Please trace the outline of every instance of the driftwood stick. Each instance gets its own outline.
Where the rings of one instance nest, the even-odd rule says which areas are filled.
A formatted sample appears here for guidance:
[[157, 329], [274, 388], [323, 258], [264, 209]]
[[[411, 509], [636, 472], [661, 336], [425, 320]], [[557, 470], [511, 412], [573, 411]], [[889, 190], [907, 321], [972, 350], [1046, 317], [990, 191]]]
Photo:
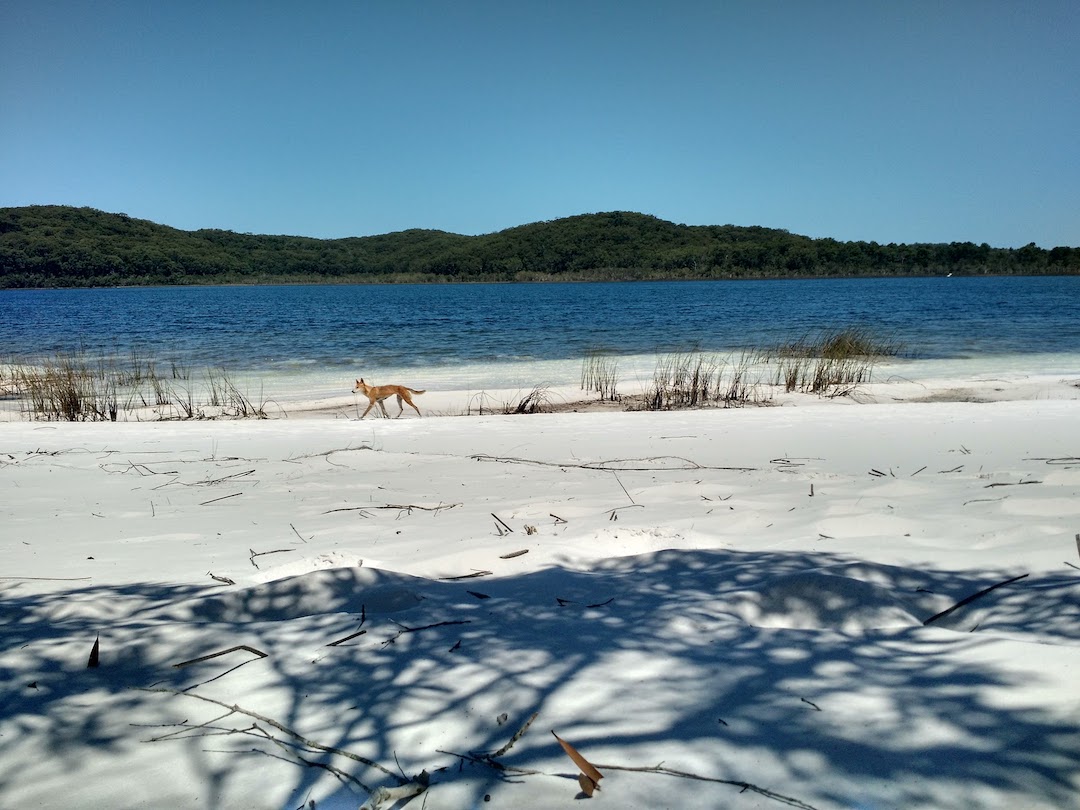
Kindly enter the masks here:
[[253, 474], [257, 471], [254, 469], [243, 472], [230, 475], [215, 479], [209, 479], [204, 481], [196, 482], [196, 485], [215, 485], [233, 479], [245, 477]]
[[538, 716], [540, 712], [534, 712], [505, 745], [487, 757], [494, 759], [502, 756], [508, 752], [513, 746], [525, 733]]
[[294, 549], [279, 549], [263, 552], [256, 552], [252, 549], [249, 548], [249, 560], [253, 566], [259, 569], [258, 565], [255, 561], [255, 557], [279, 553], [285, 553], [294, 551]]
[[622, 509], [626, 509], [638, 507], [639, 508], [644, 508], [643, 504], [632, 503], [624, 506], [612, 508], [609, 512], [609, 521], [618, 521], [618, 511]]
[[[682, 457], [666, 456], [638, 459], [618, 459], [588, 463], [553, 462], [513, 457], [502, 457], [483, 454], [473, 454], [470, 458], [480, 461], [580, 469], [603, 471], [645, 471], [710, 470], [748, 472], [758, 470], [751, 467], [735, 467], [702, 465]], [[671, 459], [681, 463], [677, 465], [667, 465], [627, 466], [633, 464], [644, 465], [648, 462], [656, 462]]]
[[360, 636], [367, 633], [367, 630], [362, 629], [327, 644], [326, 647], [333, 647]]
[[445, 754], [466, 761], [488, 766], [497, 770], [520, 775], [543, 775], [542, 771], [517, 767], [504, 764], [496, 760], [489, 755], [460, 753], [441, 749], [436, 749], [437, 753]]
[[457, 581], [471, 579], [491, 575], [493, 572], [485, 570], [476, 570], [470, 574], [444, 577], [438, 578], [442, 581]]
[[[665, 767], [661, 765], [639, 767], [597, 763], [593, 763], [595, 768], [612, 771], [651, 773], [717, 784], [721, 784], [739, 788], [741, 792], [751, 792], [785, 805], [803, 810], [818, 810], [815, 806], [796, 798], [784, 795], [748, 782], [710, 777]], [[544, 775], [544, 771], [522, 768], [503, 764], [491, 756], [459, 753], [437, 748], [437, 752], [466, 761], [490, 767], [496, 770], [523, 776]]]
[[215, 652], [189, 660], [174, 664], [174, 668], [182, 668], [204, 661], [242, 650], [250, 652], [260, 658], [265, 658], [268, 654], [262, 651], [246, 645], [238, 645], [227, 649]]
[[199, 504], [201, 506], [208, 505], [220, 501], [231, 498], [236, 497], [243, 494], [242, 492], [236, 492], [231, 494], [223, 496], [206, 501]]
[[446, 626], [467, 624], [471, 623], [471, 620], [450, 620], [417, 627], [408, 627], [404, 626], [392, 637], [383, 642], [383, 647], [387, 646], [395, 642], [400, 636], [411, 633]]
[[494, 513], [490, 513], [497, 523], [501, 526], [509, 533], [513, 533], [515, 531], [513, 529]]
[[594, 763], [596, 767], [604, 770], [649, 773], [654, 773], [699, 781], [729, 785], [740, 788], [742, 792], [749, 791], [784, 804], [804, 810], [817, 810], [814, 806], [793, 797], [786, 796], [747, 782], [709, 777], [665, 767], [661, 765], [640, 767], [624, 766], [608, 764]]
[[282, 749], [287, 755], [296, 759], [299, 763], [309, 767], [323, 769], [339, 778], [352, 782], [369, 794], [373, 794], [373, 789], [347, 772], [328, 763], [320, 762], [308, 759], [300, 754], [293, 745], [287, 745], [257, 724], [253, 724], [251, 728], [240, 732], [264, 738]]
[[388, 504], [370, 507], [376, 509], [392, 509], [408, 511], [414, 510], [429, 511], [436, 513], [445, 510], [451, 509], [461, 505], [460, 503], [452, 503], [448, 504], [440, 502], [437, 506], [426, 506], [415, 504]]
[[1020, 580], [1030, 575], [1026, 573], [1025, 574], [1003, 581], [983, 589], [961, 600], [951, 607], [932, 616], [923, 622], [924, 627], [936, 621], [949, 615], [958, 609], [968, 604], [998, 588]]

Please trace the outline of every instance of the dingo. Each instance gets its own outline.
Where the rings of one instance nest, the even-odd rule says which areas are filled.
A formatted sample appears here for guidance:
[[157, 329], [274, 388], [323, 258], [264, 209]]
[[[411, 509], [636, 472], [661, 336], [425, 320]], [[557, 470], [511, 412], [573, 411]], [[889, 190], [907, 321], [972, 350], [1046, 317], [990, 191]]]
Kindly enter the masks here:
[[399, 407], [399, 418], [403, 410], [402, 399], [420, 415], [420, 411], [412, 400], [411, 395], [425, 394], [425, 390], [417, 390], [398, 385], [391, 385], [373, 386], [366, 384], [362, 378], [356, 380], [356, 385], [352, 393], [363, 393], [369, 400], [369, 404], [360, 419], [364, 418], [377, 402], [385, 418], [390, 418], [382, 401], [392, 396], [396, 396]]

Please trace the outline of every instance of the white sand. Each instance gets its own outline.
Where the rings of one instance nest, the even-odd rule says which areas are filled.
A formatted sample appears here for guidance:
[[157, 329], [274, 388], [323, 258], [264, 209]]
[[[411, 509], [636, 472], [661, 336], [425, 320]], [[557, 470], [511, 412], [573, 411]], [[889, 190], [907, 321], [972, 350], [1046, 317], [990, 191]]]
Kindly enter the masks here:
[[[301, 418], [249, 421], [0, 424], [0, 509], [4, 554], [0, 583], [0, 800], [1, 807], [356, 808], [369, 799], [366, 787], [393, 786], [426, 770], [431, 787], [402, 808], [579, 808], [578, 770], [550, 733], [553, 729], [605, 773], [594, 803], [611, 808], [1064, 808], [1080, 804], [1080, 390], [1066, 379], [999, 383], [985, 380], [909, 390], [900, 383], [866, 390], [863, 402], [803, 400], [796, 406], [661, 413], [622, 412], [356, 421], [351, 396]], [[309, 739], [381, 764], [389, 774], [343, 755], [305, 747], [266, 717]], [[500, 750], [534, 712], [537, 719], [495, 766], [462, 757]], [[925, 627], [923, 621], [981, 589], [1026, 574]], [[462, 399], [432, 393], [418, 403], [452, 412]], [[247, 648], [178, 668], [177, 664], [241, 645]], [[912, 403], [913, 399], [1002, 399], [1013, 401]], [[100, 667], [85, 666], [100, 635]], [[232, 713], [199, 695], [260, 716]]]

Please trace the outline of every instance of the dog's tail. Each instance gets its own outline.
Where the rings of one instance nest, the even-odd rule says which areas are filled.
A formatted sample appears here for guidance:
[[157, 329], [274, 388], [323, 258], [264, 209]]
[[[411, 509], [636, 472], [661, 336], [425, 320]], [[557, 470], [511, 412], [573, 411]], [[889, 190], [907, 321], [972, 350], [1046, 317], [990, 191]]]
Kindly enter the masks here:
[[409, 392], [413, 394], [420, 395], [426, 393], [426, 389], [424, 390], [419, 390], [408, 388], [407, 389]]

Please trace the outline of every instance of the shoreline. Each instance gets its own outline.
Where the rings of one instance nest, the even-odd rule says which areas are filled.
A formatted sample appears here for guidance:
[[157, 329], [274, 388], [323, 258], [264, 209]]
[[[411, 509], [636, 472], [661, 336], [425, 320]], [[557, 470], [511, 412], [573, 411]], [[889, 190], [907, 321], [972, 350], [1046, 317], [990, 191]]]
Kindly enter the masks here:
[[[741, 398], [729, 401], [714, 396], [705, 398], [693, 408], [798, 407], [824, 402], [840, 405], [930, 402], [989, 402], [1036, 399], [1080, 399], [1080, 358], [1071, 354], [958, 361], [896, 361], [873, 364], [870, 381], [841, 385], [825, 393], [790, 391], [770, 380], [776, 371], [755, 369]], [[623, 358], [615, 399], [603, 398], [568, 380], [580, 377], [581, 361], [545, 363], [511, 363], [504, 366], [480, 366], [456, 377], [421, 369], [400, 369], [369, 376], [383, 384], [393, 382], [421, 388], [420, 379], [451, 384], [447, 388], [429, 386], [416, 401], [424, 415], [437, 417], [519, 413], [524, 401], [527, 413], [611, 412], [645, 410], [647, 393], [655, 381], [656, 357]], [[368, 401], [352, 391], [347, 380], [338, 388], [323, 371], [294, 374], [225, 374], [215, 380], [211, 369], [204, 376], [166, 382], [164, 402], [133, 407], [125, 406], [122, 394], [116, 421], [202, 421], [208, 419], [253, 418], [253, 414], [269, 419], [358, 418]], [[9, 391], [0, 398], [0, 424], [28, 421], [27, 400]], [[222, 381], [228, 385], [240, 409], [208, 404], [211, 398], [221, 398]], [[393, 397], [386, 404], [392, 418], [398, 414]], [[368, 416], [368, 420], [383, 418], [377, 407]], [[417, 418], [410, 408], [401, 418]], [[478, 385], [460, 385], [465, 379]], [[656, 408], [677, 411], [683, 407]], [[527, 381], [548, 379], [555, 383]], [[142, 393], [144, 403], [151, 393]]]

